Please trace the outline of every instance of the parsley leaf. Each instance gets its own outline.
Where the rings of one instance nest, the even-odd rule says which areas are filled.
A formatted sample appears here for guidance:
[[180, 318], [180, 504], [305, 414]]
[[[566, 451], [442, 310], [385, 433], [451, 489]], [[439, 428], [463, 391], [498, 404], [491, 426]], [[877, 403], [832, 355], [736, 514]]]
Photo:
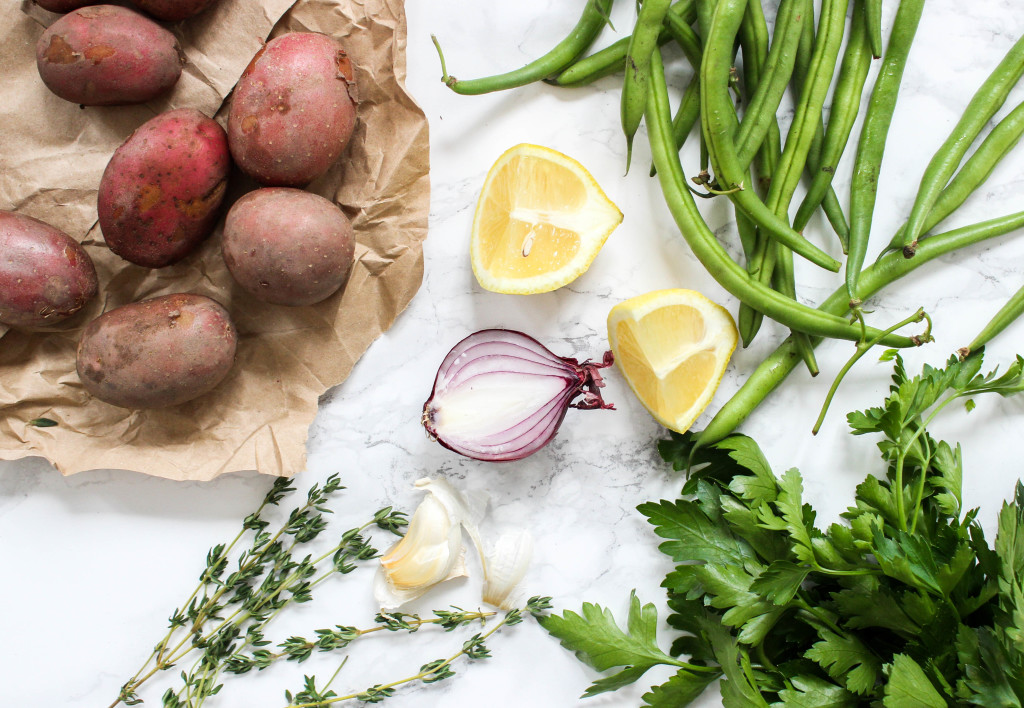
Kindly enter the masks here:
[[583, 696], [589, 696], [617, 689], [635, 681], [653, 666], [661, 664], [686, 666], [661, 651], [656, 642], [657, 613], [653, 604], [642, 605], [634, 591], [630, 597], [630, 606], [627, 619], [628, 633], [622, 631], [616, 623], [611, 610], [592, 603], [583, 603], [582, 614], [566, 611], [560, 616], [556, 614], [538, 617], [541, 626], [553, 636], [561, 640], [562, 646], [574, 652], [580, 660], [599, 671], [617, 667], [626, 667], [623, 671], [594, 683]]

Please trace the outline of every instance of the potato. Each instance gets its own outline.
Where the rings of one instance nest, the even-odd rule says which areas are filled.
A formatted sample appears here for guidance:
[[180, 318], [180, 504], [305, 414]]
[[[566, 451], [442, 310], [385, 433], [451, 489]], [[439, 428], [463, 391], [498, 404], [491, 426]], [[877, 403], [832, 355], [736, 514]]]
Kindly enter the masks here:
[[354, 244], [352, 226], [345, 214], [332, 202], [318, 195], [291, 188], [263, 188], [247, 194], [232, 206], [226, 219], [223, 237], [223, 256], [228, 269], [243, 288], [260, 299], [270, 303], [294, 306], [313, 304], [329, 297], [345, 283], [353, 262]]
[[174, 35], [151, 20], [129, 9], [111, 5], [96, 5], [76, 10], [60, 18], [41, 34], [36, 47], [37, 66], [42, 80], [51, 91], [63, 99], [83, 105], [113, 105], [145, 102], [170, 89], [180, 77], [184, 56]]
[[78, 242], [60, 230], [34, 218], [11, 212], [0, 210], [0, 322], [14, 327], [36, 327], [59, 322], [78, 312], [97, 292], [98, 284], [96, 271], [90, 258]]
[[233, 158], [242, 170], [261, 183], [273, 186], [302, 186], [326, 172], [337, 159], [349, 141], [355, 125], [354, 74], [351, 62], [344, 50], [332, 37], [317, 33], [299, 32], [283, 35], [269, 42], [257, 53], [243, 73], [233, 93], [228, 122], [229, 144]]
[[92, 321], [84, 331], [77, 350], [77, 372], [86, 390], [97, 398], [113, 405], [129, 408], [157, 408], [177, 405], [198, 397], [212, 390], [224, 379], [233, 364], [237, 341], [236, 331], [227, 312], [219, 303], [205, 296], [185, 293], [161, 296], [122, 306], [109, 311]]
[[132, 0], [133, 4], [158, 19], [166, 21], [177, 21], [185, 19], [201, 12], [213, 4], [214, 0]]
[[102, 176], [98, 196], [98, 217], [105, 241], [113, 252], [132, 263], [149, 267], [162, 267], [178, 261], [194, 250], [214, 229], [225, 192], [230, 165], [226, 135], [218, 123], [191, 107], [164, 112], [144, 123], [115, 151]]

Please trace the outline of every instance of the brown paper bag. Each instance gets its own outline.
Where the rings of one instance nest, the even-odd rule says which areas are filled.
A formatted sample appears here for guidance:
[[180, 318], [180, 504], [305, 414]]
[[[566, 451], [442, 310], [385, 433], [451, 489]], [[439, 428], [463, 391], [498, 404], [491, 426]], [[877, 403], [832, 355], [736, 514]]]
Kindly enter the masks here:
[[[321, 394], [343, 381], [367, 346], [390, 326], [420, 286], [429, 202], [427, 119], [404, 90], [406, 28], [401, 0], [220, 0], [211, 11], [172, 26], [189, 58], [181, 80], [169, 95], [139, 106], [81, 108], [53, 96], [39, 80], [34, 57], [35, 40], [56, 17], [27, 2], [5, 4], [0, 16], [0, 206], [44, 220], [80, 239], [97, 266], [101, 296], [70, 321], [38, 333], [0, 329], [0, 460], [43, 455], [65, 475], [91, 469], [126, 469], [178, 480], [207, 480], [226, 472], [254, 469], [270, 475], [293, 475], [304, 468], [306, 436]], [[147, 269], [125, 262], [107, 250], [96, 222], [96, 190], [108, 158], [137, 126], [163, 110], [191, 105], [225, 122], [229, 92], [264, 39], [288, 31], [321, 31], [341, 40], [356, 65], [359, 102], [355, 135], [336, 166], [308, 188], [339, 203], [352, 220], [357, 238], [356, 264], [344, 291], [312, 307], [291, 308], [260, 303], [235, 286], [221, 259], [219, 230], [191, 257], [166, 269]], [[172, 292], [195, 292], [212, 297], [228, 307], [240, 335], [236, 363], [227, 379], [213, 393], [168, 410], [130, 411], [98, 401], [84, 391], [75, 372], [75, 350], [82, 327], [97, 315], [119, 305]], [[256, 185], [233, 173], [229, 202]], [[43, 428], [26, 424], [40, 416], [59, 424]]]

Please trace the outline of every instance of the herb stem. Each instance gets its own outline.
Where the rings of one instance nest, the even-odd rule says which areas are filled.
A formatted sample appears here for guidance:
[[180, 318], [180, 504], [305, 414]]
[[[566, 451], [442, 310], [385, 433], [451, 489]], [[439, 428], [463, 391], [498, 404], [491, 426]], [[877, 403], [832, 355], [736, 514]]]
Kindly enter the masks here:
[[[431, 665], [431, 671], [421, 671], [414, 675], [385, 684], [373, 687], [378, 690], [385, 690], [428, 677], [442, 671], [460, 657], [468, 651], [465, 644], [460, 650], [448, 658], [435, 665]], [[285, 708], [318, 708], [325, 705], [358, 698], [364, 693], [360, 692], [313, 702], [290, 704]], [[509, 618], [508, 614], [480, 637], [482, 643], [505, 625]]]
[[[937, 405], [914, 433], [908, 442], [905, 449], [901, 450], [901, 457], [906, 455], [913, 444], [927, 428], [938, 414], [948, 405], [959, 398], [961, 394], [953, 394]], [[915, 532], [922, 502], [928, 466], [922, 468], [920, 477], [918, 481], [914, 505], [914, 511], [909, 530], [910, 534]]]
[[[927, 331], [919, 338], [923, 342], [929, 341], [932, 323], [930, 318], [923, 309], [918, 309], [913, 315], [897, 323], [870, 340], [863, 338], [856, 345], [855, 352], [844, 365], [834, 379], [828, 392], [818, 417], [812, 429], [812, 434], [817, 434], [823, 422], [837, 389], [851, 368], [872, 348], [880, 342], [883, 338], [909, 324], [918, 322], [924, 319], [928, 322]], [[864, 334], [866, 338], [866, 330], [863, 315], [859, 307], [854, 309], [854, 315], [861, 324]]]

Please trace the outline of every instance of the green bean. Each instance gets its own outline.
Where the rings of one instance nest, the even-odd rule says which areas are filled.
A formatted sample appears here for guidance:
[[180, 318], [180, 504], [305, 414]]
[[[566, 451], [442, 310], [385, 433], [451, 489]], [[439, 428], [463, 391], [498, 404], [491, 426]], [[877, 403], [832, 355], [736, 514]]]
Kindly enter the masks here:
[[985, 345], [1017, 319], [1024, 313], [1024, 286], [1017, 291], [1011, 297], [976, 336], [968, 347], [961, 351], [961, 355], [965, 357], [972, 352], [976, 351]]
[[690, 26], [691, 22], [687, 22], [687, 18], [670, 11], [666, 17], [666, 30], [669, 35], [680, 47], [693, 68], [697, 70], [701, 63], [703, 51], [701, 41], [699, 37]]
[[751, 96], [735, 139], [737, 155], [741, 165], [750, 163], [754, 155], [764, 140], [771, 121], [775, 115], [792, 73], [802, 28], [803, 16], [808, 13], [813, 14], [810, 0], [783, 0], [777, 13], [774, 39], [767, 56], [759, 83]]
[[807, 155], [817, 127], [821, 122], [822, 110], [834, 72], [843, 36], [849, 0], [823, 0], [815, 45], [795, 115], [785, 142], [783, 153], [766, 201], [767, 206], [778, 214], [786, 212], [807, 162]]
[[[752, 281], [746, 272], [731, 259], [704, 221], [686, 184], [678, 154], [672, 141], [670, 108], [660, 52], [652, 54], [652, 69], [646, 116], [652, 152], [658, 171], [658, 176], [668, 207], [688, 244], [709, 273], [728, 291], [742, 301], [757, 304], [765, 313], [785, 326], [812, 334], [856, 341], [862, 337], [862, 329], [841, 317], [828, 314], [803, 305]], [[892, 335], [884, 339], [885, 346], [914, 346], [915, 342], [907, 337]], [[868, 336], [877, 336], [881, 332], [868, 327]]]
[[876, 59], [881, 58], [883, 50], [882, 29], [882, 0], [866, 0], [866, 14], [865, 14], [867, 38], [872, 56]]
[[[921, 243], [915, 259], [907, 259], [898, 253], [889, 253], [863, 271], [860, 286], [866, 298], [928, 262], [964, 247], [1006, 234], [1024, 226], [1024, 212], [1016, 213], [936, 235]], [[720, 440], [735, 430], [764, 399], [782, 383], [800, 360], [792, 339], [788, 338], [753, 371], [733, 397], [729, 399], [697, 437], [696, 446], [703, 447]], [[818, 310], [835, 315], [846, 313], [849, 308], [849, 300], [845, 286], [841, 286], [819, 305]], [[822, 340], [816, 338], [815, 345]]]
[[[622, 72], [631, 36], [627, 36], [596, 52], [576, 61], [559, 73], [556, 77], [544, 80], [548, 83], [562, 87], [577, 87], [587, 85], [602, 78]], [[666, 34], [660, 39], [665, 42], [669, 39]]]
[[[743, 54], [744, 79], [747, 93], [752, 95], [757, 93], [763, 80], [769, 53], [768, 45], [769, 41], [767, 26], [760, 0], [749, 0], [740, 27], [740, 47]], [[773, 108], [763, 121], [767, 134], [774, 139], [763, 138], [753, 163], [755, 182], [761, 195], [766, 194], [781, 151], [779, 131]], [[771, 285], [771, 277], [761, 277], [767, 251], [775, 251], [775, 242], [768, 238], [751, 222], [753, 229], [753, 248], [747, 249], [746, 256], [747, 270], [751, 277], [765, 285]], [[738, 329], [744, 348], [751, 344], [763, 321], [763, 313], [741, 302], [738, 317]], [[750, 165], [752, 161], [740, 159], [742, 164]], [[746, 118], [752, 108], [748, 107]], [[742, 224], [738, 216], [737, 225]]]
[[[753, 279], [766, 286], [771, 285], [777, 252], [772, 246], [773, 241], [762, 234], [759, 229], [753, 255], [747, 262], [747, 270]], [[777, 121], [772, 120], [769, 129], [755, 164], [760, 174], [759, 181], [767, 191], [781, 151], [781, 137]], [[750, 346], [763, 321], [763, 313], [741, 302], [738, 315], [738, 329], [744, 347]]]
[[830, 186], [826, 193], [821, 205], [827, 219], [838, 237], [842, 251], [846, 255], [849, 251], [849, 238], [850, 228], [843, 213], [842, 208], [834, 189]]
[[[744, 69], [749, 91], [756, 91], [759, 86], [763, 69], [768, 53], [768, 30], [760, 0], [749, 0], [740, 31], [740, 42], [744, 57]], [[762, 143], [756, 162], [760, 183], [768, 186], [768, 191], [777, 171], [781, 153], [778, 123], [773, 112], [770, 117], [767, 135], [771, 137]], [[775, 255], [775, 262], [784, 266], [775, 273], [773, 288], [796, 301], [796, 290], [792, 250], [774, 241], [771, 245], [765, 244]], [[817, 375], [818, 369], [813, 350], [806, 334], [795, 331], [794, 335], [800, 344], [801, 354], [812, 376]], [[762, 318], [741, 312], [741, 320], [745, 320], [741, 330], [745, 346], [749, 345], [759, 328]], [[755, 276], [766, 285], [773, 282], [769, 272]], [[775, 211], [780, 218], [787, 219], [786, 208]], [[762, 258], [761, 264], [774, 271], [774, 265]]]
[[[776, 252], [773, 277], [775, 290], [795, 301], [797, 296], [792, 252], [780, 244], [775, 243]], [[800, 357], [804, 362], [811, 376], [817, 376], [819, 371], [814, 352], [814, 347], [809, 336], [805, 333], [794, 330], [791, 334]]]
[[925, 0], [901, 0], [896, 16], [883, 62], [871, 93], [857, 148], [850, 190], [850, 224], [849, 247], [845, 275], [846, 285], [850, 301], [859, 302], [858, 281], [866, 254], [878, 185], [878, 174], [882, 161], [888, 132], [895, 108], [899, 88], [911, 45], [925, 5]]
[[[672, 121], [672, 128], [673, 136], [677, 149], [681, 149], [687, 137], [699, 119], [700, 103], [700, 90], [699, 77], [696, 73], [691, 79], [683, 95]], [[652, 167], [651, 177], [655, 174]]]
[[704, 59], [701, 65], [701, 117], [703, 132], [720, 187], [728, 192], [730, 199], [764, 230], [765, 234], [783, 243], [815, 264], [833, 271], [838, 270], [838, 262], [790, 228], [788, 224], [762, 202], [753, 191], [744, 188], [746, 170], [738, 161], [733, 140], [734, 110], [728, 95], [728, 79], [732, 61], [732, 46], [742, 18], [747, 0], [720, 0], [715, 9], [709, 36], [705, 41]]
[[[796, 86], [803, 87], [810, 68], [815, 38], [815, 27], [812, 13], [806, 13], [804, 20], [804, 28], [801, 36], [793, 74]], [[830, 185], [822, 204], [822, 209], [837, 235], [845, 253], [849, 230], [841, 206], [833, 188]], [[812, 178], [820, 159], [824, 137], [824, 123], [820, 119], [814, 131], [809, 150], [806, 167], [808, 173]]]
[[706, 42], [709, 35], [712, 19], [718, 0], [697, 0], [696, 9], [697, 7], [697, 24], [699, 36]]
[[824, 134], [820, 158], [816, 160], [816, 168], [810, 186], [794, 217], [793, 228], [798, 231], [802, 231], [826, 195], [858, 114], [861, 94], [871, 63], [871, 52], [868, 41], [865, 17], [865, 0], [855, 0], [851, 29], [833, 95], [828, 124]]
[[[922, 226], [922, 234], [926, 234], [939, 223], [945, 219], [971, 195], [980, 185], [984, 183], [1001, 160], [1019, 141], [1024, 133], [1024, 102], [1022, 102], [993, 128], [972, 155], [968, 159], [939, 196]], [[903, 242], [905, 224], [897, 233], [890, 244], [890, 249], [898, 249]]]
[[922, 232], [923, 223], [938, 196], [945, 187], [971, 145], [991, 118], [1004, 102], [1009, 92], [1024, 74], [1024, 35], [1011, 48], [1011, 49], [974, 95], [954, 129], [927, 166], [906, 226], [903, 245], [908, 249], [907, 255], [913, 255], [913, 251]]
[[[623, 71], [628, 48], [632, 35], [629, 35], [594, 53], [577, 60], [560, 72], [556, 77], [544, 79], [548, 83], [562, 87], [578, 87], [587, 85], [597, 80]], [[679, 0], [670, 7], [670, 14], [675, 14], [688, 24], [692, 24], [696, 17], [695, 0]], [[663, 44], [671, 41], [671, 37], [666, 30], [659, 35], [659, 43]]]
[[734, 206], [734, 211], [740, 243], [746, 260], [750, 260], [756, 247], [758, 237], [756, 226], [742, 211]]
[[748, 0], [740, 28], [740, 42], [743, 53], [743, 70], [748, 92], [754, 91], [759, 84], [764, 70], [769, 44], [769, 36], [763, 9], [760, 0]]
[[640, 7], [627, 53], [625, 64], [625, 77], [621, 91], [620, 114], [622, 126], [627, 142], [626, 171], [628, 171], [631, 160], [633, 138], [643, 118], [645, 107], [651, 57], [658, 49], [658, 38], [669, 9], [670, 0], [646, 0]]
[[587, 50], [607, 23], [613, 0], [588, 0], [578, 22], [568, 36], [547, 53], [519, 69], [494, 76], [460, 81], [447, 73], [444, 58], [436, 38], [434, 40], [442, 66], [442, 81], [455, 92], [464, 95], [476, 95], [523, 86], [555, 75], [571, 64]]

